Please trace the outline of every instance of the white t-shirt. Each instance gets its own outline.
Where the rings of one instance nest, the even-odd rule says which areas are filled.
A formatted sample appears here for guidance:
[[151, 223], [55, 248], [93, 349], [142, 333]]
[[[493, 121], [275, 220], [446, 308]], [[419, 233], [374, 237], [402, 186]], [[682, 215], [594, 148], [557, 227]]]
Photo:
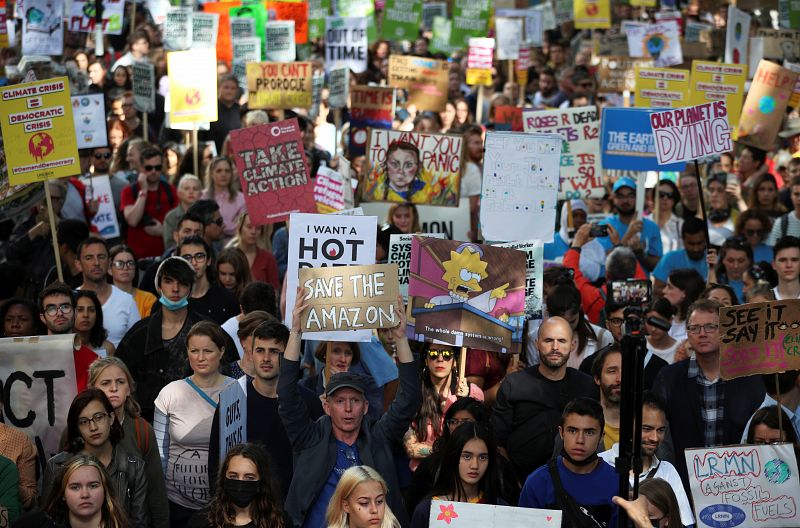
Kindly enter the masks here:
[[772, 291], [774, 295], [776, 300], [786, 300], [780, 295], [779, 291], [779, 287], [777, 285], [776, 287], [772, 289]]
[[106, 302], [102, 305], [103, 315], [103, 324], [108, 333], [107, 338], [116, 348], [124, 335], [141, 317], [133, 296], [112, 285], [112, 292]]
[[674, 361], [674, 357], [677, 349], [680, 345], [680, 341], [675, 341], [673, 345], [664, 349], [657, 348], [651, 344], [648, 339], [647, 345], [648, 351], [652, 352], [655, 355], [664, 360], [669, 364], [672, 364]]
[[460, 197], [480, 196], [482, 189], [482, 176], [480, 168], [476, 163], [469, 161], [466, 165], [465, 169], [461, 177], [460, 184]]

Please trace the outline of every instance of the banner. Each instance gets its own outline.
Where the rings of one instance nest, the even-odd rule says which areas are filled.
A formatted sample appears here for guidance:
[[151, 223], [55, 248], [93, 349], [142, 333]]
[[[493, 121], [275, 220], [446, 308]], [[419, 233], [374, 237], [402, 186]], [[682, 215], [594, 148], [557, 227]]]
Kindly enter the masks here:
[[355, 86], [351, 88], [350, 98], [351, 108], [350, 106], [349, 151], [353, 156], [365, 155], [369, 136], [367, 128], [384, 129], [391, 129], [393, 119], [395, 111], [395, 88], [364, 86]]
[[308, 37], [311, 39], [317, 39], [325, 36], [325, 26], [327, 17], [330, 15], [330, 0], [309, 0], [308, 5]]
[[430, 205], [457, 206], [464, 151], [464, 144], [462, 136], [427, 133], [370, 129], [367, 158], [368, 172], [363, 182], [362, 199], [366, 201], [379, 201], [425, 203]]
[[503, 18], [497, 17], [495, 21], [497, 40], [497, 56], [498, 60], [516, 60], [519, 56], [519, 48], [523, 41], [523, 20], [519, 18]]
[[312, 98], [312, 63], [308, 62], [277, 63], [269, 62], [261, 62], [259, 63], [247, 63], [246, 67], [249, 98], [248, 106], [252, 109], [273, 109], [310, 108]]
[[422, 17], [423, 4], [422, 0], [386, 0], [383, 12], [383, 17], [381, 31], [382, 38], [392, 41], [398, 41], [407, 40], [414, 41], [419, 34]]
[[316, 332], [391, 328], [399, 324], [399, 316], [396, 312], [398, 293], [397, 264], [373, 264], [372, 265], [312, 268], [300, 268], [299, 273], [299, 283], [304, 289], [304, 299], [308, 305], [301, 315], [301, 332]]
[[694, 60], [692, 64], [691, 82], [689, 97], [689, 102], [694, 105], [721, 100], [725, 101], [728, 112], [728, 122], [732, 128], [737, 128], [744, 100], [744, 92], [747, 75], [747, 65], [727, 64]]
[[271, 21], [266, 23], [265, 32], [265, 57], [267, 61], [278, 62], [290, 62], [295, 60], [296, 56], [294, 21]]
[[[167, 13], [166, 19], [163, 31], [164, 46], [166, 50], [174, 51], [187, 50], [192, 47], [192, 39], [193, 35], [192, 22], [193, 11], [191, 7], [172, 7]], [[171, 69], [169, 74], [173, 75]]]
[[78, 149], [101, 147], [108, 145], [107, 137], [106, 118], [104, 98], [104, 94], [88, 94], [71, 97], [73, 112], [73, 119]]
[[414, 236], [412, 241], [409, 295], [410, 314], [408, 336], [418, 341], [446, 343], [458, 347], [478, 348], [503, 353], [520, 352], [525, 311], [525, 254], [519, 251], [491, 246]]
[[[797, 491], [800, 487], [797, 462], [793, 445], [789, 443], [760, 445], [725, 446], [697, 449], [686, 449], [685, 458], [698, 528], [719, 528], [724, 526], [763, 527], [783, 528], [800, 525], [800, 517], [797, 510]], [[783, 427], [792, 427], [791, 422]]]
[[218, 120], [217, 83], [217, 67], [215, 49], [199, 49], [167, 53], [167, 57], [169, 76], [169, 86], [170, 106], [169, 115], [170, 123], [213, 122]]
[[[68, 31], [88, 33], [94, 33], [96, 20], [96, 4], [94, 0], [72, 0], [69, 16], [67, 20], [67, 27]], [[124, 0], [104, 0], [102, 3], [102, 30], [104, 34], [116, 35], [120, 35], [122, 31], [125, 6]]]
[[426, 110], [437, 112], [445, 111], [448, 96], [449, 76], [449, 65], [447, 61], [410, 56], [403, 56], [392, 54], [389, 58], [388, 81], [391, 87], [408, 89], [408, 99], [407, 104], [414, 104], [420, 112]]
[[469, 39], [469, 46], [467, 58], [466, 83], [471, 86], [478, 85], [492, 86], [492, 71], [494, 51], [494, 38], [475, 37]]
[[391, 234], [387, 258], [389, 264], [396, 264], [398, 271], [399, 292], [407, 304], [408, 298], [408, 286], [410, 273], [411, 251], [412, 239], [416, 236], [430, 237], [440, 239], [445, 239], [444, 233], [421, 233], [417, 234]]
[[737, 141], [768, 151], [772, 149], [789, 101], [792, 95], [798, 74], [769, 61], [762, 60], [759, 64], [746, 97], [737, 132]]
[[601, 122], [601, 146], [602, 152], [601, 161], [603, 169], [611, 169], [641, 171], [682, 171], [685, 167], [684, 163], [662, 166], [658, 163], [654, 136], [650, 122], [650, 115], [658, 110], [631, 108], [617, 108], [605, 107], [603, 111]]
[[625, 91], [634, 92], [636, 85], [636, 67], [651, 68], [654, 62], [650, 59], [634, 59], [622, 56], [602, 56], [598, 68], [598, 93], [621, 93]]
[[563, 138], [564, 142], [562, 149], [558, 200], [585, 199], [591, 197], [601, 197], [606, 193], [603, 183], [600, 153], [599, 122], [599, 114], [595, 105], [561, 110], [537, 111], [523, 111], [524, 132], [558, 134]]
[[274, 20], [288, 22], [293, 22], [294, 42], [298, 45], [303, 45], [308, 43], [308, 38], [309, 8], [307, 2], [291, 1], [268, 1], [267, 4], [269, 19]]
[[346, 66], [356, 74], [366, 72], [368, 56], [367, 19], [363, 17], [346, 18], [342, 17], [328, 17], [326, 24], [325, 49], [325, 66], [327, 71], [336, 66]]
[[0, 89], [0, 113], [2, 117], [2, 132], [10, 185], [16, 185], [63, 177], [73, 176], [81, 172], [70, 95], [68, 77], [58, 77], [47, 80], [9, 86]]
[[86, 187], [86, 200], [97, 200], [98, 204], [98, 210], [91, 220], [92, 225], [100, 236], [106, 239], [116, 238], [121, 235], [116, 212], [117, 208], [114, 200], [109, 177], [108, 175], [90, 177], [88, 178], [82, 177], [81, 180]]
[[658, 163], [662, 165], [693, 160], [732, 151], [733, 147], [727, 115], [727, 110], [724, 100], [694, 106], [652, 113], [650, 119], [655, 141]]
[[220, 461], [223, 461], [230, 449], [237, 445], [248, 442], [247, 419], [247, 400], [246, 389], [237, 381], [231, 383], [219, 393], [219, 451]]
[[452, 10], [452, 24], [449, 45], [457, 49], [464, 49], [468, 47], [469, 39], [473, 37], [484, 37], [488, 34], [489, 13], [490, 9], [489, 0], [454, 0]]
[[220, 17], [217, 13], [206, 13], [194, 12], [192, 15], [192, 49], [216, 49], [216, 45], [218, 36]]
[[137, 110], [141, 112], [155, 112], [155, 88], [154, 65], [146, 62], [134, 62], [132, 65], [132, 90], [134, 94], [134, 105]]
[[689, 70], [683, 70], [667, 68], [648, 68], [636, 66], [636, 84], [634, 106], [641, 108], [676, 108], [682, 106], [688, 98], [690, 74]]
[[727, 16], [725, 54], [724, 62], [735, 64], [748, 64], [748, 47], [751, 18], [748, 13], [737, 8], [733, 5], [729, 5]]
[[467, 524], [467, 528], [495, 528], [529, 526], [534, 526], [538, 528], [558, 528], [562, 526], [562, 511], [479, 504], [433, 500], [431, 506], [429, 524], [429, 528], [452, 528], [447, 520], [461, 516], [464, 520], [462, 524]]
[[497, 241], [512, 241], [532, 239], [553, 240], [559, 177], [559, 168], [563, 141], [561, 136], [553, 134], [539, 134], [487, 131], [485, 143], [481, 206], [480, 216], [481, 228], [485, 239]]
[[530, 240], [526, 241], [514, 242], [495, 244], [494, 246], [512, 249], [524, 252], [526, 256], [525, 301], [525, 315], [527, 319], [542, 319], [543, 291], [543, 244], [541, 240]]
[[41, 336], [0, 339], [0, 380], [4, 393], [4, 422], [8, 426], [20, 429], [31, 438], [38, 452], [38, 472], [42, 473], [47, 460], [61, 451], [60, 444], [62, 433], [67, 427], [68, 410], [77, 393], [75, 367], [73, 354], [76, 335]]
[[666, 67], [683, 63], [683, 57], [680, 38], [680, 29], [676, 21], [666, 21], [661, 23], [636, 25], [627, 30], [629, 56], [636, 58], [652, 58], [656, 67]]
[[302, 139], [297, 119], [292, 119], [253, 127], [237, 129], [230, 132], [230, 139], [241, 187], [252, 223], [256, 225], [268, 224], [285, 221], [290, 213], [299, 212], [316, 212], [316, 207], [313, 195], [313, 187], [306, 162]]
[[[377, 218], [371, 216], [301, 214], [295, 213], [290, 216], [291, 229], [289, 235], [288, 258], [286, 277], [286, 311], [284, 323], [291, 329], [292, 313], [299, 283], [299, 269], [354, 265], [367, 265], [375, 263], [375, 253], [377, 229]], [[367, 329], [342, 332], [317, 332], [309, 333], [307, 339], [342, 341], [370, 341], [372, 332]]]
[[40, 55], [51, 56], [63, 54], [64, 35], [63, 28], [63, 15], [64, 11], [63, 0], [25, 0], [24, 7], [17, 10], [22, 11], [22, 55]]
[[573, 2], [575, 29], [609, 29], [611, 26], [610, 0], [574, 0]]

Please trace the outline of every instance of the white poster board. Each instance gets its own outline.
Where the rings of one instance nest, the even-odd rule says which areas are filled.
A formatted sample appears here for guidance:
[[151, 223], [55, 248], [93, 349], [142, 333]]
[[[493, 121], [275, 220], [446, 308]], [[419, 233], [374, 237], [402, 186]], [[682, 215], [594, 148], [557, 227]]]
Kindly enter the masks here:
[[219, 23], [219, 14], [215, 13], [208, 13], [194, 12], [192, 16], [192, 42], [191, 47], [195, 49], [201, 48], [208, 49], [215, 49], [218, 35]]
[[329, 106], [334, 109], [348, 107], [348, 99], [350, 75], [350, 70], [346, 67], [339, 67], [329, 70]]
[[192, 47], [193, 30], [192, 29], [192, 17], [193, 13], [191, 7], [171, 7], [167, 13], [163, 31], [164, 44], [166, 49], [171, 51], [186, 50]]
[[523, 39], [523, 19], [519, 18], [501, 18], [499, 17], [494, 20], [496, 25], [497, 55], [498, 60], [514, 60], [518, 59], [520, 45]]
[[367, 17], [326, 17], [326, 26], [325, 67], [327, 71], [336, 66], [346, 66], [355, 73], [363, 73], [367, 68], [368, 45], [367, 28]]
[[429, 522], [429, 528], [498, 528], [502, 527], [511, 528], [533, 527], [540, 528], [561, 528], [562, 511], [481, 504], [433, 500], [431, 504]]
[[519, 250], [526, 254], [525, 304], [525, 315], [527, 319], [542, 319], [543, 292], [543, 272], [544, 268], [543, 247], [543, 242], [540, 240], [529, 240], [527, 241], [512, 242], [495, 244], [496, 246]]
[[627, 39], [630, 57], [639, 58], [652, 58], [656, 67], [665, 67], [683, 63], [683, 57], [680, 38], [680, 29], [676, 21], [669, 20], [652, 24], [639, 24], [631, 25], [627, 30]]
[[248, 437], [247, 430], [247, 402], [246, 391], [237, 380], [229, 384], [219, 395], [219, 446], [220, 462], [223, 461], [229, 450], [236, 445], [247, 442]]
[[63, 25], [63, 16], [64, 8], [62, 0], [25, 0], [24, 8], [17, 6], [19, 11], [23, 11], [27, 14], [22, 17], [22, 55], [43, 55], [47, 56], [62, 55], [64, 38]]
[[154, 65], [146, 62], [134, 62], [132, 68], [133, 72], [132, 79], [132, 89], [134, 93], [134, 105], [138, 111], [145, 112], [155, 112], [155, 88]]
[[120, 236], [120, 229], [116, 212], [117, 208], [114, 199], [108, 174], [89, 178], [80, 178], [86, 186], [86, 194], [87, 200], [93, 199], [98, 201], [98, 208], [97, 212], [91, 220], [92, 225], [97, 229], [97, 233], [102, 237], [106, 239], [115, 238]]
[[286, 21], [270, 21], [266, 23], [265, 30], [265, 55], [267, 61], [278, 62], [290, 62], [295, 60], [296, 56], [295, 33], [295, 20], [288, 20]]
[[[446, 239], [468, 241], [470, 228], [470, 206], [468, 197], [461, 197], [458, 207], [443, 207], [415, 204], [420, 217], [422, 231], [426, 233], [443, 234]], [[379, 223], [383, 223], [392, 204], [387, 202], [363, 202], [359, 205], [363, 210], [365, 215], [377, 216]]]
[[408, 299], [408, 288], [410, 272], [411, 250], [412, 240], [413, 236], [422, 236], [434, 238], [445, 239], [444, 233], [421, 233], [417, 234], [391, 234], [388, 255], [388, 262], [397, 264], [398, 268], [399, 291], [406, 303]]
[[[95, 4], [94, 0], [72, 0], [69, 15], [66, 19], [68, 31], [90, 33], [95, 31]], [[104, 0], [102, 3], [102, 33], [107, 34], [119, 35], [122, 33], [125, 4], [124, 0]]]
[[71, 97], [73, 112], [73, 117], [75, 128], [77, 143], [79, 149], [107, 146], [107, 140], [106, 117], [105, 111], [104, 94], [88, 94]]
[[724, 62], [735, 64], [748, 64], [748, 48], [751, 19], [751, 16], [746, 12], [736, 8], [734, 5], [728, 5], [728, 11], [726, 33], [725, 58]]

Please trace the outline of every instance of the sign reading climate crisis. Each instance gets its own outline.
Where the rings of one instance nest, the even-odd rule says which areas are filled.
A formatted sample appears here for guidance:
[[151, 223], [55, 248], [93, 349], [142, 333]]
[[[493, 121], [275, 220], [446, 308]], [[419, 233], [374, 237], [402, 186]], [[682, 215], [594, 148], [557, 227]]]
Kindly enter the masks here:
[[246, 65], [247, 84], [249, 95], [249, 108], [254, 109], [274, 109], [309, 108], [312, 103], [312, 62], [292, 62], [286, 63], [264, 62], [253, 62]]
[[10, 183], [16, 185], [80, 174], [80, 169], [68, 81], [65, 76], [49, 80], [15, 85], [0, 90], [0, 112]]
[[249, 128], [233, 130], [230, 135], [232, 148], [247, 208], [253, 223], [257, 225], [268, 224], [286, 220], [291, 212], [317, 212], [313, 192], [313, 184], [310, 179], [297, 118], [288, 120]]

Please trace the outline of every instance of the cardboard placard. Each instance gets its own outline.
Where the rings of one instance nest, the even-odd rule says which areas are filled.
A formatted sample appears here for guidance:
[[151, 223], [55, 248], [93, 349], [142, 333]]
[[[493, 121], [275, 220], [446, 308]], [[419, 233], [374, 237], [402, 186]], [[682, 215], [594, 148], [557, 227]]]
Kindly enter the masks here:
[[63, 0], [25, 0], [24, 11], [27, 15], [22, 18], [22, 55], [62, 55], [64, 42], [63, 21], [63, 15], [64, 11]]
[[469, 39], [473, 37], [483, 37], [487, 35], [488, 26], [490, 14], [490, 6], [488, 0], [454, 0], [452, 7], [452, 27], [449, 42], [450, 46], [457, 49], [464, 49], [468, 47]]
[[483, 85], [490, 86], [492, 83], [492, 71], [494, 51], [494, 38], [477, 37], [469, 39], [469, 46], [467, 59], [466, 82], [469, 85]]
[[561, 527], [562, 511], [478, 504], [432, 500], [429, 528], [454, 528], [450, 523], [449, 519], [459, 517], [472, 528], [482, 527], [487, 528], [530, 526], [549, 528], [556, 528]]
[[497, 40], [497, 56], [498, 60], [514, 60], [518, 59], [520, 46], [523, 41], [523, 20], [519, 18], [507, 18], [497, 17], [495, 21]]
[[[316, 212], [323, 214], [331, 213], [351, 208], [353, 204], [351, 199], [349, 204], [347, 203], [349, 180], [344, 178], [341, 174], [326, 166], [320, 166], [315, 178], [314, 179], [314, 198], [317, 207]], [[352, 195], [352, 189], [349, 194]]]
[[798, 74], [769, 61], [762, 60], [759, 64], [746, 97], [737, 132], [737, 141], [765, 150], [771, 150], [773, 146], [789, 101], [793, 93]]
[[720, 308], [720, 374], [723, 379], [730, 379], [755, 374], [771, 374], [800, 368], [800, 330], [792, 321], [800, 321], [800, 301], [794, 299], [782, 301], [773, 301]]
[[727, 64], [694, 60], [692, 64], [691, 83], [690, 87], [689, 102], [694, 105], [721, 100], [725, 101], [728, 112], [728, 121], [731, 127], [735, 129], [738, 124], [744, 99], [744, 91], [747, 74], [747, 65]]
[[408, 335], [416, 341], [438, 342], [505, 353], [518, 352], [521, 347], [521, 337], [525, 313], [525, 254], [519, 251], [491, 246], [422, 237], [413, 237], [409, 286], [410, 312]]
[[610, 0], [573, 0], [574, 19], [576, 29], [609, 29], [611, 26], [611, 15]]
[[525, 307], [525, 315], [527, 319], [542, 319], [543, 291], [543, 244], [541, 240], [524, 241], [495, 244], [498, 247], [502, 247], [521, 251], [525, 253], [526, 257]]
[[650, 116], [655, 110], [634, 108], [615, 108], [605, 107], [601, 121], [601, 133], [602, 165], [604, 169], [612, 169], [642, 171], [684, 171], [685, 163], [679, 163], [667, 166], [660, 166], [657, 159], [655, 141], [650, 123]]
[[729, 5], [728, 10], [726, 35], [725, 54], [724, 62], [731, 64], [748, 64], [748, 42], [750, 30], [751, 17], [748, 13], [737, 8], [733, 5]]
[[299, 282], [305, 291], [304, 299], [308, 304], [308, 308], [301, 314], [301, 328], [303, 332], [337, 331], [390, 328], [398, 325], [399, 317], [396, 311], [399, 291], [397, 275], [399, 270], [396, 264], [372, 264], [374, 265], [313, 268], [303, 268], [299, 270]]
[[267, 1], [267, 7], [269, 20], [276, 21], [293, 22], [294, 42], [298, 45], [308, 44], [309, 34], [309, 6], [307, 2], [299, 2], [298, 1]]
[[368, 50], [367, 27], [367, 19], [363, 17], [328, 17], [326, 21], [325, 54], [325, 66], [328, 71], [332, 68], [338, 66], [346, 66], [355, 73], [363, 73], [367, 68]]
[[408, 286], [410, 273], [411, 251], [412, 240], [414, 236], [420, 236], [444, 239], [445, 237], [444, 233], [421, 233], [419, 234], [394, 234], [390, 235], [390, 240], [387, 259], [389, 264], [393, 264], [397, 265], [398, 272], [399, 292], [406, 303], [408, 299]]
[[564, 139], [561, 161], [559, 193], [559, 200], [584, 199], [591, 197], [601, 197], [606, 193], [603, 184], [600, 150], [599, 114], [596, 106], [589, 106], [562, 110], [536, 111], [523, 111], [524, 132], [558, 134]]
[[132, 88], [134, 95], [134, 105], [139, 112], [155, 112], [155, 88], [154, 65], [144, 62], [134, 62], [132, 66]]
[[598, 67], [598, 93], [621, 93], [624, 91], [634, 92], [636, 85], [636, 66], [647, 68], [654, 66], [652, 59], [632, 59], [628, 57], [620, 56], [605, 56], [600, 58], [600, 63]]
[[391, 129], [395, 111], [395, 88], [364, 86], [356, 86], [351, 89], [350, 96], [350, 125], [349, 132], [350, 138], [348, 149], [351, 156], [365, 155], [369, 137], [368, 128], [383, 129]]
[[[457, 206], [464, 151], [464, 142], [462, 136], [428, 133], [370, 129], [368, 151], [367, 155], [368, 171], [363, 183], [362, 196], [363, 201], [378, 201], [424, 203], [432, 205]], [[405, 145], [398, 149], [397, 144]]]
[[392, 41], [415, 40], [419, 33], [422, 16], [423, 4], [422, 0], [386, 0], [383, 13], [383, 18], [381, 30], [382, 38]]
[[68, 77], [58, 77], [52, 79], [8, 86], [0, 89], [0, 111], [4, 144], [10, 185], [16, 185], [75, 175], [81, 173], [70, 94]]
[[728, 152], [733, 148], [725, 101], [716, 101], [695, 106], [668, 110], [651, 114], [650, 119], [655, 141], [658, 163], [664, 165], [684, 161], [688, 161]]
[[86, 94], [84, 95], [71, 97], [73, 112], [73, 119], [76, 136], [77, 148], [81, 149], [86, 148], [102, 147], [108, 145], [107, 136], [105, 105], [105, 94]]
[[653, 24], [646, 24], [636, 25], [627, 30], [629, 56], [636, 58], [652, 58], [655, 67], [666, 67], [683, 63], [683, 58], [679, 27], [676, 21], [666, 21]]
[[561, 136], [553, 134], [538, 134], [488, 131], [486, 135], [484, 159], [480, 219], [484, 239], [498, 241], [513, 241], [533, 238], [551, 241], [554, 233], [560, 162], [563, 141]]
[[449, 65], [447, 61], [411, 56], [403, 56], [392, 54], [389, 59], [388, 82], [391, 87], [408, 89], [408, 103], [416, 106], [418, 110], [427, 110], [437, 112], [444, 111], [448, 97]]
[[271, 62], [261, 62], [259, 63], [247, 63], [246, 67], [249, 98], [248, 106], [252, 109], [275, 109], [310, 108], [312, 101], [312, 62], [275, 63]]
[[295, 60], [296, 56], [294, 21], [268, 21], [265, 27], [265, 57], [267, 61], [276, 62], [290, 62]]
[[[96, 15], [94, 0], [72, 0], [70, 12], [67, 18], [67, 29], [74, 32], [95, 33]], [[125, 2], [122, 0], [105, 0], [101, 2], [102, 8], [102, 33], [107, 34], [120, 35], [122, 30], [125, 7]]]
[[246, 391], [238, 381], [229, 384], [219, 395], [219, 449], [220, 461], [224, 460], [229, 450], [239, 444], [246, 443], [248, 439], [247, 422], [247, 396]]
[[302, 139], [297, 119], [293, 119], [247, 128], [243, 128], [231, 131], [230, 140], [245, 202], [253, 224], [259, 225], [285, 221], [290, 214], [296, 212], [317, 212], [313, 196], [313, 185], [306, 162]]
[[86, 187], [86, 200], [96, 200], [98, 203], [98, 210], [91, 220], [92, 225], [100, 236], [107, 239], [115, 238], [120, 236], [120, 230], [116, 212], [117, 208], [114, 200], [109, 177], [108, 175], [90, 177], [88, 178], [80, 178]]
[[757, 37], [763, 39], [763, 43], [762, 58], [766, 59], [787, 60], [791, 62], [796, 62], [800, 61], [800, 31], [788, 29], [781, 29], [759, 28], [757, 32]]
[[167, 53], [167, 58], [169, 75], [170, 97], [170, 108], [169, 113], [170, 123], [175, 124], [181, 123], [212, 122], [217, 121], [218, 117], [217, 86], [217, 71], [216, 52], [212, 49], [199, 49]]
[[688, 98], [690, 82], [690, 71], [667, 68], [648, 68], [636, 66], [636, 82], [634, 106], [641, 108], [677, 108], [682, 106]]

